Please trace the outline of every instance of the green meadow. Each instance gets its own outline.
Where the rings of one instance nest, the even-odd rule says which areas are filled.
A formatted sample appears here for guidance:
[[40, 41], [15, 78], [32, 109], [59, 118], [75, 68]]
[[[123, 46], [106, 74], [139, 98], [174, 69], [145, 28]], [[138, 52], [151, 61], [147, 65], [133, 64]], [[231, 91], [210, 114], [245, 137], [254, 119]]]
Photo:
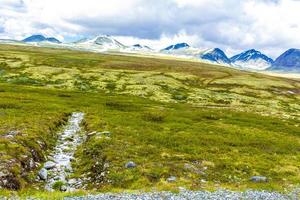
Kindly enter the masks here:
[[[72, 112], [85, 112], [85, 117], [82, 126], [87, 138], [77, 150], [73, 164], [74, 172], [71, 178], [82, 178], [82, 192], [133, 191], [140, 190], [145, 191], [166, 190], [175, 191], [182, 187], [193, 190], [227, 188], [235, 190], [243, 190], [248, 188], [284, 191], [296, 187], [300, 180], [300, 81], [295, 79], [280, 78], [203, 63], [169, 59], [94, 53], [57, 49], [20, 46], [0, 45], [0, 171], [4, 177], [10, 181], [10, 187], [0, 189], [0, 195], [15, 194], [45, 196], [43, 182], [36, 180], [37, 173], [56, 143], [59, 131], [67, 121]], [[268, 177], [268, 183], [252, 183], [249, 178], [256, 175]], [[108, 137], [100, 137], [88, 133], [108, 131], [112, 134]], [[123, 167], [129, 161], [134, 161], [137, 166], [131, 169]], [[177, 181], [171, 182], [166, 180], [174, 175]], [[58, 192], [52, 194], [58, 196], [67, 194]], [[13, 137], [7, 137], [9, 133], [14, 133]]]

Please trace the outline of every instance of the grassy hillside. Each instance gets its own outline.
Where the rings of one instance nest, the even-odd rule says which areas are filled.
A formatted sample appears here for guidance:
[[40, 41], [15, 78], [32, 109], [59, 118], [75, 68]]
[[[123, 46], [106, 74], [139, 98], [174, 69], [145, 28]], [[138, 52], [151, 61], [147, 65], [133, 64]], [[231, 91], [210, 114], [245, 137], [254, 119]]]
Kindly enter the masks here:
[[[88, 53], [75, 51], [40, 48], [0, 45], [0, 168], [11, 180], [11, 189], [22, 189], [43, 188], [43, 183], [35, 180], [37, 171], [55, 144], [58, 131], [72, 112], [79, 111], [86, 113], [83, 125], [87, 134], [94, 131], [108, 131], [112, 133], [109, 138], [92, 135], [78, 149], [74, 163], [75, 173], [71, 176], [83, 179], [83, 188], [101, 191], [111, 191], [128, 189], [159, 190], [174, 190], [181, 186], [192, 189], [227, 187], [238, 189], [251, 188], [284, 189], [299, 183], [300, 157], [299, 147], [300, 141], [300, 81], [274, 77], [195, 62], [189, 62], [160, 59]], [[268, 183], [251, 183], [248, 178], [255, 175], [261, 175], [270, 178]], [[127, 169], [123, 166], [129, 161], [134, 161], [138, 166], [133, 169]], [[176, 181], [171, 183], [165, 180], [171, 176], [176, 176]]]

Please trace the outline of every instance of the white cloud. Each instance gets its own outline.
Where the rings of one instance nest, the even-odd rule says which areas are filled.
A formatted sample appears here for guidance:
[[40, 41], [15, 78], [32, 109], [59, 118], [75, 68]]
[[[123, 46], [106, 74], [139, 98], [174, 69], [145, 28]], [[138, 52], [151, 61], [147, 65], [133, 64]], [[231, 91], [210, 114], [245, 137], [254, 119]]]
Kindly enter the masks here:
[[180, 30], [178, 34], [172, 35], [168, 35], [163, 33], [160, 38], [156, 39], [141, 39], [136, 37], [120, 36], [116, 36], [115, 38], [126, 45], [141, 44], [146, 45], [158, 50], [162, 49], [170, 45], [170, 44], [174, 44], [184, 42], [195, 46], [199, 46], [196, 44], [199, 44], [200, 40], [199, 36], [195, 35], [188, 35], [184, 30]]
[[296, 0], [173, 0], [108, 0], [27, 0], [0, 0], [0, 37], [20, 39], [31, 34], [40, 33], [50, 36], [54, 36], [60, 39], [71, 39], [99, 34], [108, 34], [115, 35], [125, 43], [143, 43], [157, 48], [161, 48], [175, 42], [187, 42], [194, 46], [205, 48], [212, 47], [219, 47], [225, 49], [230, 55], [246, 49], [253, 48], [264, 51], [274, 57], [291, 47], [300, 48], [300, 1]]

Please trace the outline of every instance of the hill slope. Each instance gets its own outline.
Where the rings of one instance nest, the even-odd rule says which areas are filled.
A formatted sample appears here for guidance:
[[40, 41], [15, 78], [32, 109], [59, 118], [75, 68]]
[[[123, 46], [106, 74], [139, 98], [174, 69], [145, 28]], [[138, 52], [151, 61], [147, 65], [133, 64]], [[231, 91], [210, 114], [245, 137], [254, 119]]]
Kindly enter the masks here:
[[[86, 140], [77, 148], [72, 165], [74, 172], [67, 177], [67, 181], [75, 179], [82, 183], [77, 187], [86, 190], [109, 191], [122, 190], [176, 190], [179, 186], [191, 189], [213, 189], [221, 187], [233, 188], [238, 190], [247, 188], [270, 189], [281, 189], [298, 184], [299, 159], [300, 87], [299, 81], [267, 76], [255, 73], [244, 72], [224, 67], [196, 62], [188, 62], [164, 59], [145, 58], [54, 49], [0, 45], [0, 110], [0, 167], [2, 174], [0, 181], [2, 187], [13, 189], [22, 189], [44, 188], [45, 182], [41, 180], [36, 180], [36, 176], [45, 162], [52, 159], [50, 155], [56, 145], [60, 132], [73, 112], [84, 112], [82, 127]], [[267, 177], [270, 182], [254, 183], [249, 179], [256, 175]], [[131, 168], [124, 167], [131, 161], [135, 163], [135, 167]], [[55, 189], [59, 190], [63, 183], [57, 181]], [[72, 141], [72, 137], [65, 140]]]

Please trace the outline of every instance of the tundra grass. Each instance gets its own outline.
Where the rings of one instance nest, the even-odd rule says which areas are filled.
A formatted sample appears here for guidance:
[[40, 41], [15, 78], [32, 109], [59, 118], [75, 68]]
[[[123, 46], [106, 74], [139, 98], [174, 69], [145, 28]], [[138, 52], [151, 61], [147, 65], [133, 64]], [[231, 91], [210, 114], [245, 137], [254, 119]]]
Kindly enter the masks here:
[[[246, 188], [275, 189], [281, 190], [299, 182], [299, 167], [300, 155], [298, 151], [299, 147], [299, 121], [260, 116], [256, 114], [250, 114], [215, 108], [199, 108], [186, 104], [159, 103], [141, 98], [97, 93], [69, 92], [53, 89], [42, 89], [29, 86], [13, 86], [2, 83], [1, 87], [4, 91], [0, 96], [1, 101], [8, 95], [17, 97], [21, 99], [25, 97], [35, 105], [39, 103], [47, 106], [38, 108], [39, 112], [39, 125], [37, 131], [52, 122], [43, 120], [53, 118], [60, 119], [60, 115], [55, 115], [48, 110], [54, 109], [58, 113], [69, 113], [75, 111], [82, 111], [86, 113], [85, 126], [87, 133], [94, 131], [111, 131], [111, 138], [105, 138], [92, 136], [79, 148], [76, 154], [77, 160], [74, 164], [75, 172], [73, 176], [92, 178], [85, 183], [88, 190], [96, 189], [100, 191], [149, 190], [175, 190], [180, 186], [192, 189], [209, 189], [225, 187], [241, 190]], [[23, 134], [16, 139], [3, 141], [17, 145], [29, 151], [33, 147], [24, 145], [20, 140], [37, 143], [38, 134], [33, 134], [29, 132], [32, 125], [37, 122], [36, 113], [27, 111], [34, 109], [30, 105], [15, 101], [17, 108], [7, 108], [1, 112], [7, 114], [13, 111], [20, 114], [13, 119], [27, 120], [29, 124], [23, 125], [23, 129], [18, 128], [17, 124], [9, 124], [1, 123], [2, 129], [7, 128], [19, 131]], [[24, 176], [16, 177], [20, 181], [24, 183], [23, 188], [43, 188], [42, 184], [27, 178], [33, 175], [24, 173]], [[249, 178], [254, 175], [261, 175], [269, 177], [269, 182], [256, 184], [250, 183]], [[5, 161], [8, 155], [14, 157], [6, 152], [8, 151], [26, 155], [26, 150], [22, 152], [11, 146], [1, 149], [1, 154], [7, 156], [0, 158]], [[129, 161], [137, 162], [137, 169], [127, 169], [123, 166]], [[165, 180], [170, 176], [177, 176], [177, 182], [169, 183]], [[103, 169], [104, 162], [109, 164], [108, 169]], [[106, 172], [106, 176], [101, 178], [101, 172]], [[47, 154], [42, 150], [36, 149], [42, 154]], [[47, 100], [47, 104], [42, 102]]]
[[234, 110], [256, 112], [264, 115], [299, 118], [299, 89], [300, 85], [299, 81], [273, 77], [254, 73], [240, 71], [224, 67], [195, 62], [189, 62], [173, 60], [124, 56], [116, 55], [88, 53], [75, 51], [28, 47], [6, 46], [1, 45], [0, 48], [0, 72], [2, 81], [17, 84], [35, 85], [53, 88], [57, 88], [95, 92], [102, 91], [110, 93], [133, 95], [161, 102], [180, 103], [186, 103], [204, 107], [227, 107]]
[[[110, 137], [89, 136], [84, 144], [79, 147], [76, 153], [76, 160], [73, 164], [75, 172], [72, 176], [83, 179], [83, 186], [86, 190], [107, 191], [146, 190], [177, 190], [179, 186], [191, 189], [216, 189], [220, 187], [241, 190], [248, 188], [282, 190], [295, 186], [299, 183], [300, 158], [299, 95], [300, 90], [298, 81], [244, 72], [212, 65], [198, 63], [89, 53], [28, 47], [0, 46], [1, 77], [0, 90], [0, 158], [2, 170], [9, 174], [17, 187], [12, 189], [21, 189], [20, 195], [25, 194], [27, 190], [43, 190], [43, 184], [35, 180], [37, 171], [45, 160], [45, 157], [55, 144], [59, 127], [65, 123], [70, 113], [78, 111], [86, 113], [83, 125], [86, 133], [108, 131], [112, 133]], [[267, 176], [270, 182], [253, 184], [248, 179], [255, 175]], [[137, 168], [127, 169], [123, 166], [129, 161], [136, 162]], [[176, 176], [176, 181], [171, 183], [166, 181], [169, 176]], [[38, 165], [32, 166], [31, 160]]]

